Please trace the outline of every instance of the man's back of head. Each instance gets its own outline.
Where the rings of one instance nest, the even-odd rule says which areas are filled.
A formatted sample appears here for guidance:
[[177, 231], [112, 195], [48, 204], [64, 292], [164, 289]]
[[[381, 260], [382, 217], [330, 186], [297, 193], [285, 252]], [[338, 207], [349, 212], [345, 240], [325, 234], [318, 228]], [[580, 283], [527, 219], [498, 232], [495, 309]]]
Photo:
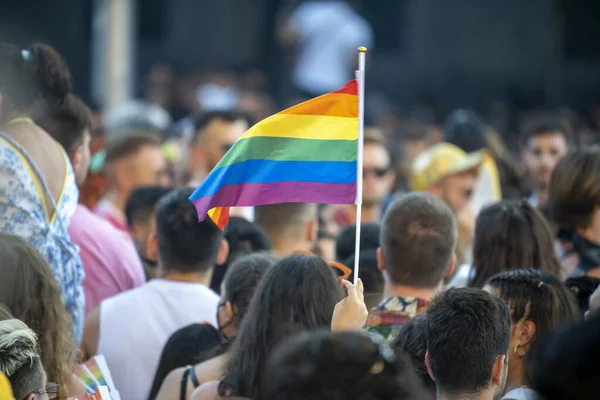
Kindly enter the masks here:
[[68, 95], [63, 103], [59, 105], [51, 105], [46, 108], [42, 117], [36, 119], [36, 123], [61, 144], [70, 159], [79, 185], [83, 184], [87, 174], [90, 162], [90, 145], [92, 125], [91, 111], [83, 101], [74, 95]]
[[224, 233], [208, 218], [199, 223], [195, 206], [188, 200], [193, 192], [192, 188], [176, 189], [161, 199], [157, 206], [156, 215], [158, 250], [161, 265], [167, 274], [173, 271], [184, 273], [198, 273], [211, 272], [217, 262], [224, 262], [227, 255], [226, 247], [223, 243]]
[[282, 256], [288, 255], [295, 250], [310, 250], [316, 241], [318, 224], [317, 205], [310, 203], [285, 203], [283, 204], [264, 205], [255, 207], [255, 222], [264, 229], [268, 236], [274, 252]]
[[441, 200], [430, 194], [422, 192], [415, 192], [402, 197], [391, 205], [385, 215], [381, 229], [381, 254], [379, 258], [380, 267], [387, 276], [387, 280], [394, 285], [400, 285], [418, 288], [434, 288], [439, 285], [448, 269], [453, 267], [454, 255], [457, 239], [457, 230], [456, 221], [449, 207]]
[[508, 308], [501, 300], [482, 290], [471, 288], [452, 288], [435, 297], [427, 312], [427, 327], [426, 331], [427, 347], [426, 363], [431, 376], [436, 382], [438, 398], [447, 399], [468, 397], [475, 399], [499, 398], [505, 386], [507, 362], [507, 354], [510, 338], [510, 322]]

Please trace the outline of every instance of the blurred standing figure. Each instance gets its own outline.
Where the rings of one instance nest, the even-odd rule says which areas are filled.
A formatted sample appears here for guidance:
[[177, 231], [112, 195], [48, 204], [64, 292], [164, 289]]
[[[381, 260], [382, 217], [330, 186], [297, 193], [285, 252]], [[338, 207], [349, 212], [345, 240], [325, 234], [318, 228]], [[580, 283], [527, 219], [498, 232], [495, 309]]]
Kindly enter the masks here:
[[134, 191], [127, 201], [125, 212], [130, 234], [142, 263], [147, 281], [156, 278], [158, 256], [156, 246], [149, 246], [151, 237], [156, 234], [156, 226], [155, 209], [160, 199], [170, 192], [173, 189], [168, 187], [153, 186], [149, 187], [143, 187]]
[[97, 204], [94, 210], [95, 214], [105, 219], [121, 231], [128, 232], [128, 228], [125, 214], [126, 202], [132, 192], [138, 188], [146, 186], [168, 186], [170, 182], [167, 169], [167, 163], [161, 149], [160, 139], [150, 131], [142, 131], [137, 133], [126, 134], [109, 139], [106, 149], [105, 170], [109, 186], [109, 190], [102, 200]]
[[355, 11], [348, 0], [323, 0], [319, 1], [309, 0], [301, 3], [293, 12], [280, 33], [280, 39], [283, 45], [296, 45], [298, 53], [292, 79], [296, 88], [302, 96], [313, 97], [337, 89], [353, 78], [357, 48], [361, 46], [371, 46], [373, 42], [373, 36], [372, 29], [369, 23]]
[[390, 342], [396, 338], [403, 324], [418, 315], [426, 312], [430, 301], [442, 287], [444, 277], [450, 274], [454, 267], [456, 258], [454, 254], [457, 238], [456, 222], [449, 207], [441, 200], [429, 193], [409, 193], [401, 197], [390, 206], [384, 218], [381, 229], [380, 248], [377, 253], [378, 265], [384, 280], [383, 301], [370, 312], [366, 325], [367, 330], [380, 335]]
[[76, 335], [80, 338], [83, 324], [84, 298], [82, 283], [84, 275], [83, 268], [76, 246], [71, 242], [67, 230], [78, 201], [78, 191], [73, 170], [66, 154], [61, 145], [35, 123], [30, 117], [35, 107], [44, 104], [61, 104], [71, 91], [71, 81], [70, 72], [58, 53], [47, 45], [35, 44], [26, 49], [0, 43], [0, 208], [2, 212], [0, 231], [19, 236], [33, 245], [49, 263], [62, 292], [62, 299], [73, 319]]
[[[363, 184], [362, 197], [363, 201], [361, 223], [379, 223], [383, 216], [383, 209], [384, 201], [391, 193], [395, 178], [395, 173], [393, 167], [392, 158], [384, 137], [380, 131], [376, 129], [366, 129], [364, 135], [363, 164]], [[356, 223], [356, 205], [341, 206], [334, 215], [335, 222], [342, 227]]]
[[[98, 306], [102, 300], [141, 285], [145, 282], [142, 266], [129, 235], [118, 230], [101, 218], [95, 215], [83, 204], [78, 204], [68, 229], [71, 239], [79, 248], [85, 272], [84, 287], [86, 302], [85, 309], [86, 313]], [[77, 184], [81, 186], [86, 178], [90, 161], [91, 113], [88, 107], [77, 97], [69, 95], [62, 105], [49, 107], [42, 117], [36, 120], [39, 126], [46, 130], [64, 148], [68, 155], [75, 173]]]
[[567, 123], [555, 118], [548, 116], [544, 116], [532, 120], [526, 125], [521, 138], [521, 157], [523, 164], [532, 184], [532, 192], [526, 199], [528, 203], [535, 207], [544, 206], [548, 200], [548, 188], [555, 165], [568, 153], [571, 135], [571, 130]]
[[188, 164], [186, 168], [185, 184], [193, 186], [198, 186], [210, 171], [215, 167], [225, 154], [233, 145], [249, 128], [251, 124], [248, 118], [242, 113], [231, 111], [212, 111], [204, 114], [195, 120], [195, 133], [189, 148]]
[[419, 155], [413, 162], [411, 174], [411, 190], [416, 191], [427, 191], [445, 202], [450, 208], [458, 221], [459, 234], [457, 251], [457, 263], [461, 265], [470, 261], [471, 238], [475, 225], [475, 213], [471, 203], [477, 183], [479, 171], [483, 161], [481, 153], [477, 152], [469, 154], [465, 153], [461, 148], [449, 143], [441, 143], [431, 147]]
[[600, 278], [600, 147], [595, 146], [588, 149], [580, 150], [567, 155], [559, 162], [553, 172], [549, 187], [550, 213], [560, 230], [558, 236], [562, 246], [563, 255], [562, 264], [572, 276], [588, 275], [593, 277]]
[[223, 233], [209, 218], [199, 224], [195, 207], [188, 199], [194, 190], [185, 188], [173, 191], [158, 202], [156, 214], [156, 234], [151, 240], [158, 249], [159, 257], [159, 278], [137, 288], [103, 301], [100, 306], [88, 314], [82, 347], [85, 358], [100, 354], [104, 355], [123, 399], [139, 400], [147, 399], [163, 348], [171, 335], [180, 329], [193, 323], [206, 322], [216, 327], [219, 298], [209, 287], [214, 266], [225, 261], [228, 251], [228, 246]]
[[529, 177], [533, 185], [531, 194], [525, 199], [534, 207], [545, 205], [548, 200], [548, 188], [552, 172], [559, 160], [566, 155], [569, 149], [571, 134], [571, 130], [567, 123], [551, 116], [542, 116], [532, 120], [526, 125], [522, 134], [521, 143], [522, 148], [521, 153], [522, 162]]

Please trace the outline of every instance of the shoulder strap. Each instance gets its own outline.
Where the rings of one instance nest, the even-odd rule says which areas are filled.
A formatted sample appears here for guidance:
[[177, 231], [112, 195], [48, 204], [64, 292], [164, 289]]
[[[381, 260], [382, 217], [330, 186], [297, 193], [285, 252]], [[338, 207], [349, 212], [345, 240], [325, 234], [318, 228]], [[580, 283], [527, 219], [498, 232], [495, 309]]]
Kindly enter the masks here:
[[187, 383], [189, 375], [189, 369], [186, 368], [186, 369], [183, 374], [181, 381], [180, 388], [180, 400], [186, 400], [187, 394]]
[[[62, 220], [58, 212], [58, 208], [53, 195], [40, 169], [35, 161], [23, 146], [19, 143], [13, 138], [2, 131], [0, 131], [0, 136], [18, 150], [30, 165], [34, 171], [38, 178], [44, 190], [46, 195], [49, 199], [55, 215], [59, 222], [63, 228]], [[43, 202], [46, 201], [43, 199], [39, 199]]]
[[189, 372], [189, 376], [195, 388], [199, 387], [200, 385], [200, 384], [195, 373], [195, 367], [192, 365], [191, 365], [187, 367], [187, 369]]

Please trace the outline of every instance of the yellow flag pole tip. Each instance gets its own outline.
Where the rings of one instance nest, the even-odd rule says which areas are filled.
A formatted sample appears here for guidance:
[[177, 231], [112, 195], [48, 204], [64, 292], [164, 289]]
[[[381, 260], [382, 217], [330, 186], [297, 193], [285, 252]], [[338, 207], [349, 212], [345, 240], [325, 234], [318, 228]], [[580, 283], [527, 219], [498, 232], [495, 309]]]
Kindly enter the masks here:
[[367, 52], [367, 48], [363, 46], [362, 46], [358, 48], [358, 51], [362, 53], [366, 53]]

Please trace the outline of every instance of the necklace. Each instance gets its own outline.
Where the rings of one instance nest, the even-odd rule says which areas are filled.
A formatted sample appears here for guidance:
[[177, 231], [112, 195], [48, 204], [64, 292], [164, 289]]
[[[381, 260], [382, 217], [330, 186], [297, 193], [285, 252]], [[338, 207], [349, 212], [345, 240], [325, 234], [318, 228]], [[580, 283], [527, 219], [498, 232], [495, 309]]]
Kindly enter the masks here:
[[34, 124], [34, 122], [31, 118], [27, 117], [18, 117], [9, 121], [9, 122], [4, 125], [6, 126], [10, 126], [19, 123], [23, 123]]

